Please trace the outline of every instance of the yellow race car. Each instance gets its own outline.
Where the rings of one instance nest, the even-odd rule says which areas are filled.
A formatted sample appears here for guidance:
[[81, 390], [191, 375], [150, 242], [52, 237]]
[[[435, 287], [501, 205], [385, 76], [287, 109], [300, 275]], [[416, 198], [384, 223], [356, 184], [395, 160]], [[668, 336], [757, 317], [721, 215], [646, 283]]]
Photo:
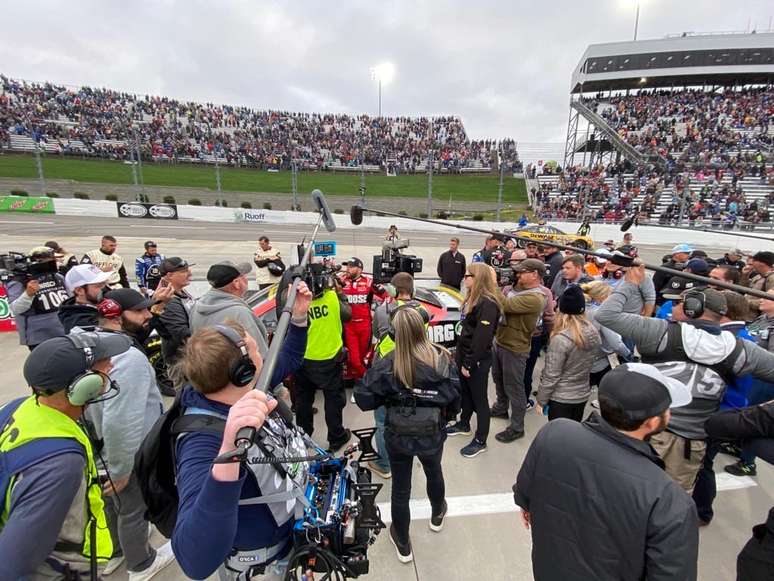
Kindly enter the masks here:
[[[508, 231], [508, 233], [529, 239], [534, 240], [539, 243], [543, 241], [555, 242], [561, 244], [567, 245], [589, 250], [594, 248], [594, 244], [593, 239], [588, 236], [583, 236], [576, 234], [567, 234], [553, 226], [545, 224], [533, 224], [520, 229]], [[517, 240], [516, 243], [519, 248], [526, 247], [527, 242], [523, 240]]]

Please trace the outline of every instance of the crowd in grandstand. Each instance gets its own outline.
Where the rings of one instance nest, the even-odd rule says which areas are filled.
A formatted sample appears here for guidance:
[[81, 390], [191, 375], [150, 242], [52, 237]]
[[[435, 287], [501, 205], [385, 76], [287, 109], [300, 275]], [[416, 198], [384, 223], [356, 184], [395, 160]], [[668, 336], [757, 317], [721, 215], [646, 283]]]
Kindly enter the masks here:
[[11, 135], [29, 136], [39, 142], [54, 143], [62, 153], [126, 159], [136, 137], [140, 141], [143, 158], [161, 160], [211, 161], [215, 155], [224, 163], [281, 169], [288, 169], [293, 161], [306, 168], [321, 169], [331, 166], [378, 166], [393, 173], [423, 171], [431, 153], [437, 170], [454, 173], [466, 168], [497, 168], [501, 159], [510, 170], [519, 167], [515, 141], [470, 140], [459, 117], [373, 117], [366, 115], [299, 113], [180, 101], [164, 97], [135, 95], [111, 90], [86, 87], [75, 89], [47, 83], [29, 83], [0, 76], [0, 145], [8, 143]]

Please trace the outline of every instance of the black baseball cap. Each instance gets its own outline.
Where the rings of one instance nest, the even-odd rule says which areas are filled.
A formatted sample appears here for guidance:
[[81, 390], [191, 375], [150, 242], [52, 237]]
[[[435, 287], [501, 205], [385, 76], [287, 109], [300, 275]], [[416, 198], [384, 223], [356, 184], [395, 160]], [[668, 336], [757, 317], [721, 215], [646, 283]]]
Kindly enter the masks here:
[[207, 280], [213, 288], [222, 288], [230, 283], [240, 276], [250, 274], [253, 268], [251, 264], [246, 262], [242, 263], [235, 263], [231, 261], [222, 261], [212, 265], [207, 272]]
[[119, 304], [123, 311], [132, 310], [140, 310], [148, 308], [154, 304], [153, 300], [147, 299], [135, 289], [127, 288], [120, 288], [108, 292], [104, 294], [104, 298], [112, 300]]
[[69, 337], [58, 337], [47, 340], [36, 347], [26, 359], [23, 370], [24, 377], [29, 386], [46, 393], [54, 393], [65, 389], [80, 375], [86, 372], [95, 361], [109, 358], [127, 351], [131, 346], [131, 340], [126, 335], [115, 333], [105, 333], [89, 332], [79, 334], [79, 339], [89, 344], [91, 364], [83, 347], [79, 347]]
[[671, 278], [670, 278], [662, 293], [663, 298], [669, 300], [682, 300], [682, 295], [685, 291], [697, 288], [697, 283], [681, 277], [676, 276]]
[[363, 267], [363, 263], [360, 259], [356, 257], [352, 257], [342, 263], [345, 266], [351, 266], [358, 267], [362, 269]]
[[144, 243], [144, 248], [147, 249], [151, 247], [157, 247], [157, 245], [154, 241], [150, 240]]
[[616, 403], [627, 418], [634, 421], [643, 420], [660, 415], [668, 409], [687, 405], [692, 401], [691, 391], [685, 384], [664, 374], [653, 365], [642, 363], [625, 363], [606, 373], [599, 386], [599, 393]]
[[163, 260], [160, 266], [160, 272], [162, 276], [169, 273], [187, 269], [189, 267], [194, 265], [190, 264], [185, 260], [179, 257], [170, 257]]

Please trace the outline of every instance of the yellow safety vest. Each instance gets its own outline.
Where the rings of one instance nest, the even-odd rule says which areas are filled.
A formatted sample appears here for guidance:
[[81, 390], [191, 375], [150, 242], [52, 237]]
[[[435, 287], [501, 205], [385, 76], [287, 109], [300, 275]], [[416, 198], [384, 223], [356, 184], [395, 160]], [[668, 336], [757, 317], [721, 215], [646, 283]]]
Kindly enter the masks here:
[[[380, 358], [383, 358], [395, 349], [395, 344], [393, 338], [387, 333], [381, 340], [377, 346], [376, 350]], [[400, 306], [407, 302], [407, 301], [396, 299], [397, 306]], [[425, 330], [427, 331], [429, 324], [425, 324]], [[424, 307], [418, 307], [424, 310]], [[428, 338], [432, 341], [431, 337]]]
[[342, 335], [343, 329], [341, 318], [339, 298], [335, 291], [329, 289], [324, 292], [322, 296], [313, 300], [308, 308], [309, 321], [305, 359], [319, 361], [332, 359], [341, 349], [343, 345]]
[[[91, 540], [92, 527], [96, 527], [96, 548], [95, 555], [98, 561], [106, 561], [112, 556], [113, 546], [106, 519], [101, 489], [91, 443], [82, 428], [68, 416], [49, 406], [37, 403], [35, 396], [30, 396], [14, 412], [4, 431], [0, 435], [0, 452], [8, 452], [18, 447], [36, 440], [48, 438], [69, 438], [77, 441], [86, 453], [87, 462], [84, 475], [87, 485], [84, 507], [85, 525], [82, 555], [88, 559], [92, 554]], [[16, 474], [5, 492], [3, 511], [0, 515], [0, 527], [6, 522], [10, 513], [11, 498]]]

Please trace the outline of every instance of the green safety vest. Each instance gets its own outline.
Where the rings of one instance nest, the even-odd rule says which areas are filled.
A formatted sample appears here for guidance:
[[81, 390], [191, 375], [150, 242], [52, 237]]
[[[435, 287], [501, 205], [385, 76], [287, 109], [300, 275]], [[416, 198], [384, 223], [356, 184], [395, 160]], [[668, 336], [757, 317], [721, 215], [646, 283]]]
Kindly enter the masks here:
[[[4, 431], [0, 435], [0, 454], [37, 440], [49, 438], [69, 438], [77, 441], [86, 453], [87, 462], [84, 475], [87, 483], [84, 507], [85, 519], [84, 541], [82, 551], [83, 557], [90, 558], [92, 554], [91, 540], [92, 528], [96, 526], [96, 557], [98, 561], [107, 561], [112, 556], [113, 546], [106, 519], [101, 489], [91, 443], [83, 429], [69, 417], [54, 408], [42, 404], [38, 404], [34, 396], [29, 396], [14, 412]], [[12, 492], [15, 482], [15, 474], [6, 491], [2, 491], [5, 496], [3, 509], [0, 515], [0, 530], [9, 517]], [[52, 491], [45, 491], [46, 495]]]
[[[376, 348], [377, 353], [380, 358], [383, 358], [395, 349], [395, 345], [394, 341], [389, 334], [385, 334], [378, 344]], [[407, 301], [396, 299], [397, 306], [400, 306], [407, 302]], [[430, 324], [425, 324], [425, 330], [427, 330]], [[419, 307], [423, 310], [425, 310], [424, 307]]]
[[309, 325], [305, 355], [305, 359], [319, 361], [332, 359], [341, 349], [343, 345], [342, 335], [343, 329], [341, 318], [339, 298], [335, 290], [325, 290], [322, 296], [313, 300], [308, 309]]

